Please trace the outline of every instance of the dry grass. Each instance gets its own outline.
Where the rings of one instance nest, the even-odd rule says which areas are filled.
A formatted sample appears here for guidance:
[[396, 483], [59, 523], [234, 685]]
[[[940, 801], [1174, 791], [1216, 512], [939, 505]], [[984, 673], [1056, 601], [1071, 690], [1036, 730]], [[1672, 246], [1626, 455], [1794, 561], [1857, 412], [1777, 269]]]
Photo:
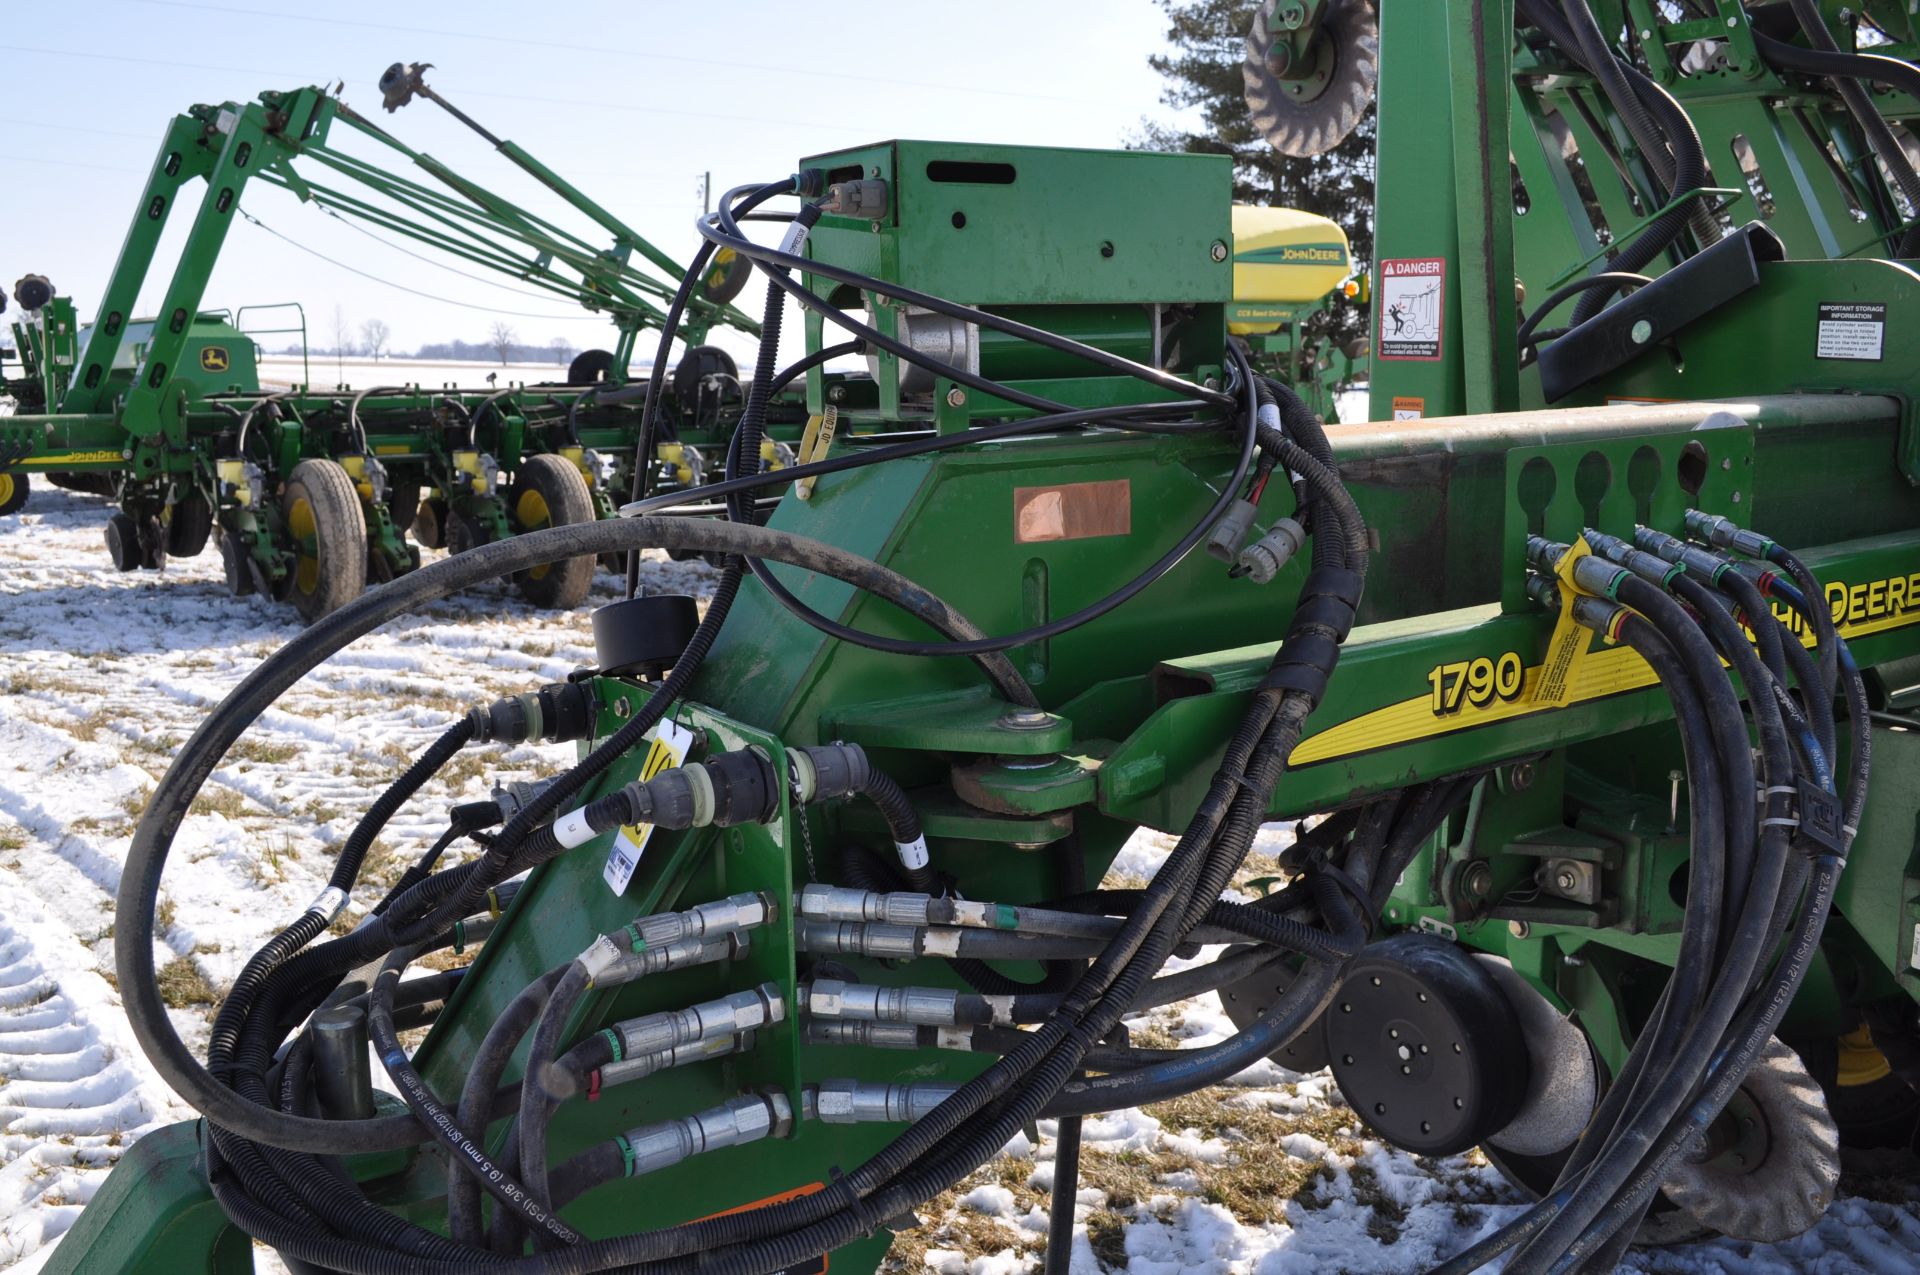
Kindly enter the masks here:
[[0, 852], [10, 852], [24, 849], [30, 840], [25, 828], [17, 824], [0, 825]]
[[216, 784], [209, 784], [196, 795], [188, 810], [191, 815], [218, 815], [237, 820], [246, 810], [246, 798], [237, 790]]
[[274, 742], [255, 738], [244, 738], [235, 742], [226, 755], [230, 758], [260, 764], [280, 764], [299, 756], [303, 749], [298, 744]]
[[163, 1001], [168, 1007], [178, 1009], [199, 1006], [211, 1006], [217, 998], [216, 991], [189, 957], [177, 957], [160, 969], [157, 981]]

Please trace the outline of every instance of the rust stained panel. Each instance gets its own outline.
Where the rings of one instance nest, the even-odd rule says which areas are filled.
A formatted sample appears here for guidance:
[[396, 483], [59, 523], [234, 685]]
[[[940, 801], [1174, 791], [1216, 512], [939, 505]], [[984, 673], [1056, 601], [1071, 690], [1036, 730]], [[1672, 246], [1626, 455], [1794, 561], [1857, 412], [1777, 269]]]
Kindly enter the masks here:
[[1013, 489], [1015, 543], [1029, 543], [1069, 540], [1129, 534], [1131, 529], [1130, 480], [1113, 480]]

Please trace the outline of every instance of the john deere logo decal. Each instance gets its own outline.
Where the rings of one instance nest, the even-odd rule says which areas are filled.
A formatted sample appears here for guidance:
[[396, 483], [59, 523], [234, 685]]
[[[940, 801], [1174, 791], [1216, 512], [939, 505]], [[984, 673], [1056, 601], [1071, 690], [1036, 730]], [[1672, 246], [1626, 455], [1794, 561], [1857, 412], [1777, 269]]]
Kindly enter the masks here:
[[228, 370], [230, 361], [227, 348], [218, 346], [205, 346], [200, 353], [200, 364], [203, 369], [210, 372], [224, 372]]

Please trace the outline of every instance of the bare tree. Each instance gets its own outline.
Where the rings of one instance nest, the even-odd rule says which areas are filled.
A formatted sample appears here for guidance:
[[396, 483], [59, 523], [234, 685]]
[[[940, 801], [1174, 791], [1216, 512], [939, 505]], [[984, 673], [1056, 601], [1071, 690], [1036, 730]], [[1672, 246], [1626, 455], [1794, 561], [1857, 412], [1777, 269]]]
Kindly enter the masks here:
[[572, 347], [564, 336], [554, 336], [549, 343], [549, 348], [553, 353], [556, 364], [563, 364], [568, 362]]
[[382, 320], [375, 318], [365, 321], [361, 326], [361, 337], [369, 355], [377, 361], [388, 348], [391, 338], [390, 326]]
[[333, 308], [331, 324], [336, 360], [336, 370], [339, 381], [344, 382], [343, 357], [350, 352], [348, 348], [351, 335], [351, 329], [343, 308], [337, 304]]
[[488, 344], [503, 365], [507, 363], [517, 341], [517, 335], [513, 327], [497, 319], [491, 326], [489, 333]]

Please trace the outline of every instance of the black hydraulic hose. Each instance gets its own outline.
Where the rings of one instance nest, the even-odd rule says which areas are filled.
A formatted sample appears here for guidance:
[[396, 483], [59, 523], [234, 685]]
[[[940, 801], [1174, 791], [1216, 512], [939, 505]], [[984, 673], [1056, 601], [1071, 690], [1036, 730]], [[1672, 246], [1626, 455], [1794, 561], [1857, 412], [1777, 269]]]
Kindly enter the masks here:
[[[541, 1009], [527, 1053], [522, 1082], [518, 1130], [520, 1177], [535, 1201], [552, 1210], [547, 1155], [547, 1124], [556, 1101], [549, 1095], [548, 1070], [558, 1056], [561, 1038], [577, 1005], [592, 983], [590, 970], [578, 958], [566, 967]], [[535, 1232], [536, 1243], [547, 1237]]]
[[[888, 638], [838, 624], [807, 608], [807, 622], [840, 638], [880, 652], [919, 656], [970, 655], [1004, 651], [1051, 638], [1095, 620], [1133, 599], [1176, 567], [1210, 531], [1237, 498], [1240, 487], [1252, 465], [1256, 436], [1253, 428], [1254, 402], [1250, 392], [1247, 405], [1247, 425], [1235, 471], [1198, 522], [1155, 562], [1107, 596], [1072, 613], [1016, 633], [967, 641], [933, 642]], [[779, 481], [791, 481], [813, 466], [796, 466], [770, 476]], [[688, 497], [717, 495], [712, 487], [690, 490]], [[964, 435], [945, 436], [975, 442], [980, 430], [971, 441]]]
[[[1100, 424], [1134, 432], [1157, 433], [1174, 432], [1152, 417], [1159, 413], [1183, 413], [1205, 406], [1195, 399], [1167, 403], [1114, 405], [1065, 411], [1041, 417], [1018, 419], [971, 427], [965, 431], [949, 434], [926, 433], [897, 442], [872, 445], [836, 456], [756, 474], [748, 474], [677, 491], [663, 493], [625, 505], [621, 511], [625, 516], [646, 515], [696, 502], [715, 502], [739, 493], [786, 485], [804, 479], [859, 469], [890, 460], [953, 450], [981, 443], [1054, 434]], [[1209, 421], [1191, 433], [1215, 429], [1220, 426]]]
[[[639, 500], [646, 495], [668, 361], [683, 314], [715, 251], [714, 244], [703, 242], [682, 278], [662, 322], [661, 337], [649, 374], [640, 431], [637, 439], [630, 499]], [[762, 185], [746, 196], [738, 211], [744, 213], [777, 196], [793, 192], [792, 179]], [[639, 555], [629, 553], [626, 564], [627, 597], [636, 596], [638, 589]]]
[[[457, 1109], [457, 1125], [478, 1135], [484, 1132], [493, 1095], [521, 1039], [537, 1018], [568, 966], [556, 966], [524, 988], [494, 1021], [473, 1056]], [[482, 1186], [472, 1172], [449, 1173], [448, 1193], [449, 1229], [454, 1239], [477, 1247], [483, 1243], [481, 1204]], [[450, 1159], [450, 1163], [469, 1168], [465, 1160]]]
[[854, 791], [872, 802], [888, 826], [889, 833], [900, 854], [903, 874], [912, 890], [932, 894], [940, 893], [939, 880], [927, 862], [923, 826], [918, 814], [897, 781], [881, 768], [868, 764]]
[[[1618, 88], [1618, 97], [1609, 89], [1609, 99], [1624, 118], [1646, 119], [1657, 113], [1659, 129], [1672, 153], [1673, 165], [1668, 182], [1668, 199], [1703, 186], [1708, 173], [1703, 146], [1685, 113], [1656, 83], [1617, 57], [1584, 0], [1564, 0], [1564, 11], [1556, 14], [1551, 4], [1520, 0], [1519, 12], [1573, 60], [1588, 69], [1606, 87]], [[1693, 199], [1665, 211], [1613, 256], [1609, 266], [1616, 271], [1638, 271], [1667, 250], [1694, 219], [1690, 213], [1701, 201]], [[1593, 316], [1606, 303], [1607, 291], [1598, 289], [1584, 293], [1572, 316], [1575, 327]], [[1647, 147], [1651, 161], [1658, 154], [1660, 146]], [[1695, 227], [1705, 235], [1707, 227]]]
[[1556, 308], [1569, 299], [1594, 288], [1639, 287], [1653, 282], [1652, 278], [1644, 274], [1618, 270], [1610, 270], [1577, 278], [1551, 292], [1521, 323], [1517, 336], [1517, 343], [1522, 350], [1526, 349], [1536, 334], [1537, 326]]
[[[1197, 388], [1177, 375], [973, 306], [964, 305], [887, 280], [761, 245], [743, 237], [730, 210], [725, 207], [695, 223], [703, 237], [744, 255], [799, 302], [879, 348], [929, 368], [959, 384], [1040, 411], [1057, 411], [1062, 406], [949, 365], [941, 364], [853, 319], [812, 291], [795, 283], [775, 267], [799, 270], [996, 331], [1085, 360], [1111, 372], [1118, 372], [1178, 395], [1194, 394]], [[1231, 395], [1200, 388], [1197, 393], [1220, 407], [1232, 406]]]
[[[340, 1123], [280, 1115], [239, 1099], [204, 1069], [176, 1032], [158, 992], [152, 948], [153, 910], [172, 837], [199, 787], [240, 733], [294, 683], [338, 649], [397, 615], [479, 582], [553, 561], [643, 547], [670, 546], [706, 551], [749, 552], [812, 566], [862, 587], [906, 597], [916, 588], [888, 570], [848, 552], [784, 532], [701, 520], [623, 519], [558, 527], [528, 533], [431, 564], [356, 599], [292, 639], [255, 669], [202, 723], [163, 778], [133, 839], [119, 893], [116, 958], [128, 1015], [143, 1048], [170, 1086], [210, 1118], [252, 1141], [332, 1155], [414, 1145], [422, 1133], [407, 1117], [384, 1117], [345, 1128]], [[483, 860], [428, 877], [414, 891], [434, 890], [429, 919], [446, 906], [445, 899], [479, 898], [494, 882], [476, 868]], [[264, 962], [265, 970], [287, 961], [326, 927], [320, 914], [308, 913]], [[377, 954], [383, 937], [395, 933], [376, 917], [335, 953], [356, 953], [341, 969]], [[675, 674], [691, 663], [684, 654]], [[463, 917], [471, 904], [452, 909]]]
[[[1702, 697], [1729, 795], [1752, 793], [1756, 785], [1751, 742], [1739, 701], [1721, 669], [1719, 655], [1690, 615], [1660, 588], [1628, 572], [1614, 595], [1621, 603], [1639, 612], [1672, 646]], [[1740, 900], [1746, 897], [1753, 883], [1753, 850], [1757, 817], [1753, 803], [1728, 796], [1726, 906], [1729, 914], [1738, 914]], [[1777, 794], [1767, 804], [1768, 816], [1784, 816], [1784, 806]], [[1769, 784], [1789, 782], [1769, 775]]]
[[447, 1111], [410, 1064], [392, 1023], [392, 997], [402, 971], [415, 955], [412, 948], [400, 948], [387, 958], [369, 994], [367, 1021], [372, 1042], [388, 1074], [419, 1123], [448, 1150], [449, 1155], [465, 1158], [475, 1177], [500, 1204], [556, 1240], [576, 1244], [582, 1237], [490, 1160], [483, 1147], [454, 1123], [453, 1113]]
[[1830, 767], [1838, 766], [1832, 692], [1825, 686], [1813, 657], [1799, 640], [1778, 621], [1755, 583], [1737, 569], [1720, 572], [1716, 582], [1748, 618], [1748, 626], [1762, 643], [1763, 652], [1770, 647], [1779, 649], [1782, 661], [1791, 671], [1805, 701], [1808, 723]]
[[1707, 1083], [1686, 1111], [1676, 1116], [1643, 1160], [1637, 1174], [1567, 1250], [1561, 1266], [1571, 1271], [1612, 1235], [1636, 1226], [1677, 1155], [1699, 1138], [1728, 1102], [1790, 1005], [1817, 951], [1844, 861], [1833, 854], [1818, 857], [1801, 916], [1786, 944], [1786, 953], [1769, 989], [1754, 1001], [1732, 1043], [1718, 1052]]
[[[1611, 1129], [1628, 1106], [1642, 1076], [1663, 1072], [1677, 1047], [1681, 1025], [1697, 1011], [1719, 947], [1726, 853], [1728, 788], [1700, 694], [1672, 646], [1640, 615], [1624, 612], [1616, 637], [1648, 663], [1670, 703], [1680, 738], [1688, 784], [1688, 877], [1679, 954], [1659, 1007], [1587, 1123], [1589, 1131]], [[1576, 1143], [1558, 1177], [1561, 1183], [1568, 1181], [1597, 1154], [1602, 1138], [1589, 1135]]]
[[[1789, 0], [1802, 31], [1812, 47], [1810, 57], [1801, 57], [1792, 46], [1757, 38], [1756, 43], [1766, 60], [1775, 61], [1780, 48], [1788, 51], [1780, 64], [1802, 72], [1820, 64], [1831, 69], [1811, 72], [1829, 76], [1875, 155], [1882, 161], [1916, 216], [1920, 216], [1920, 175], [1860, 81], [1890, 74], [1873, 64], [1895, 60], [1843, 53], [1814, 0]], [[1904, 258], [1920, 247], [1920, 226], [1903, 235], [1896, 250]], [[1919, 78], [1910, 67], [1906, 75], [1894, 70], [1888, 82], [1911, 91]]]
[[1822, 679], [1828, 700], [1838, 693], [1840, 680], [1839, 636], [1824, 587], [1802, 560], [1779, 544], [1771, 543], [1766, 561], [1785, 570], [1804, 600], [1799, 609], [1815, 635]]

